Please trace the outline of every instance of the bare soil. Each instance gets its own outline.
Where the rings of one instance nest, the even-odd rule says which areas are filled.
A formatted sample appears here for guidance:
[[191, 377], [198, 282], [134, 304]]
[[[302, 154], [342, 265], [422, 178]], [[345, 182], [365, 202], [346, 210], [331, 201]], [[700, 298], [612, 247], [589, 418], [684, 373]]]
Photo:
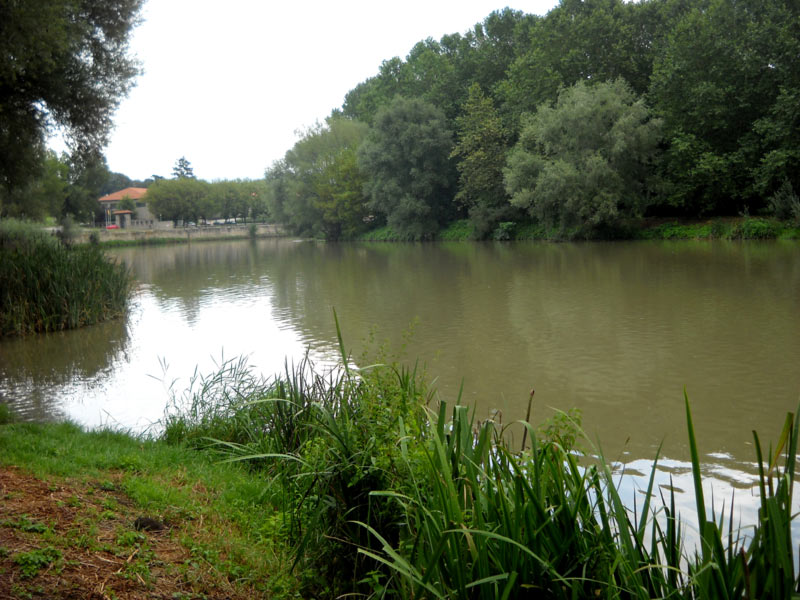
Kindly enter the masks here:
[[[138, 530], [133, 526], [138, 518], [145, 517], [120, 490], [113, 479], [100, 482], [42, 481], [14, 467], [0, 467], [0, 600], [24, 598], [73, 599], [160, 599], [227, 598], [231, 599], [264, 597], [254, 591], [233, 584], [191, 554], [181, 542], [183, 528], [197, 526], [191, 523], [169, 523], [160, 531]], [[25, 572], [27, 553], [51, 547], [50, 556], [61, 556], [49, 563]]]

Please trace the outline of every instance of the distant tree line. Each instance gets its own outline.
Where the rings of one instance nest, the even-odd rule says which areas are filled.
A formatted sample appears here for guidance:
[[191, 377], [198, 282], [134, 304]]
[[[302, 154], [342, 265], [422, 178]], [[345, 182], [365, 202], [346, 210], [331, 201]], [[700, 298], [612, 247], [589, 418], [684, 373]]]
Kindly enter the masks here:
[[292, 149], [266, 171], [271, 215], [297, 231], [334, 239], [386, 224], [402, 237], [424, 240], [456, 219], [469, 218], [477, 237], [496, 236], [503, 223], [525, 220], [564, 230], [600, 236], [647, 216], [700, 217], [781, 210], [781, 198], [797, 204], [800, 167], [800, 4], [792, 0], [641, 0], [564, 0], [543, 18], [508, 9], [494, 12], [468, 32], [418, 42], [403, 61], [397, 57], [384, 61], [376, 75], [357, 85], [326, 121], [305, 131]]
[[66, 153], [59, 155], [50, 150], [44, 150], [40, 167], [24, 183], [11, 188], [0, 189], [0, 217], [13, 217], [34, 220], [42, 220], [46, 217], [60, 218], [69, 216], [81, 222], [103, 221], [104, 216], [98, 201], [101, 196], [129, 187], [147, 187], [154, 179], [143, 181], [133, 180], [123, 174], [111, 172], [102, 156], [96, 155], [88, 159], [76, 159], [74, 155]]
[[184, 156], [176, 162], [172, 179], [160, 178], [148, 186], [147, 199], [150, 212], [160, 220], [173, 221], [175, 225], [182, 223], [205, 223], [213, 219], [233, 219], [245, 221], [251, 220], [265, 220], [267, 213], [265, 187], [264, 181], [232, 180], [209, 182], [197, 179], [189, 162]]

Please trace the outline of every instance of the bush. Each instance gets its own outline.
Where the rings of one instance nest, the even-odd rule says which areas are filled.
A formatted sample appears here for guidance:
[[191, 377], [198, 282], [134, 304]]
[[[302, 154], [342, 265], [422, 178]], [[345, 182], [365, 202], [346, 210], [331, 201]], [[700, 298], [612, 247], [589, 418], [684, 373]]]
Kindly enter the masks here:
[[769, 199], [768, 210], [775, 218], [784, 221], [788, 221], [800, 225], [800, 201], [791, 184], [788, 180], [785, 180], [776, 193]]
[[730, 235], [734, 239], [771, 239], [778, 236], [780, 229], [776, 223], [762, 218], [748, 218], [743, 219], [740, 223], [733, 228]]
[[25, 334], [69, 329], [91, 324], [121, 315], [126, 309], [132, 284], [128, 269], [122, 265], [110, 262], [96, 245], [70, 247], [60, 244], [58, 240], [37, 230], [32, 225], [3, 221], [0, 231], [0, 321], [0, 336]]

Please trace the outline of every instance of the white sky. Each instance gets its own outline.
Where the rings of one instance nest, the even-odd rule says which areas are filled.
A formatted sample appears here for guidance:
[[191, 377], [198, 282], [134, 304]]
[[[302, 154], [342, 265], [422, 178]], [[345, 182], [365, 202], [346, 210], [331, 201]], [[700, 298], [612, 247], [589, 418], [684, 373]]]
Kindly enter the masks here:
[[[333, 109], [342, 106], [345, 94], [363, 80], [376, 74], [382, 61], [397, 56], [405, 58], [415, 43], [428, 37], [438, 40], [445, 34], [466, 32], [492, 12], [507, 5], [501, 0], [406, 0], [403, 5], [377, 0], [342, 0], [338, 2], [315, 0], [147, 0], [142, 13], [144, 22], [133, 32], [131, 50], [142, 62], [144, 73], [115, 115], [116, 126], [106, 153], [109, 169], [142, 180], [154, 174], [169, 177], [176, 160], [184, 155], [192, 164], [196, 177], [207, 179], [262, 178], [265, 170], [297, 141], [295, 132], [327, 117]], [[516, 0], [510, 7], [528, 13], [545, 14], [558, 0]]]

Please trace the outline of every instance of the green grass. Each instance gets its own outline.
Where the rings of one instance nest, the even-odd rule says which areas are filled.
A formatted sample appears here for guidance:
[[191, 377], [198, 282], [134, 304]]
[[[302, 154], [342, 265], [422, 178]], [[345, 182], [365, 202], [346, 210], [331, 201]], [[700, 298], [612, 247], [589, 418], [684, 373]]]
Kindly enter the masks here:
[[[0, 428], [0, 461], [21, 465], [42, 477], [79, 475], [107, 487], [109, 481], [146, 512], [170, 523], [214, 521], [222, 532], [215, 537], [186, 537], [192, 556], [233, 577], [251, 581], [267, 581], [276, 595], [298, 592], [312, 597], [336, 597], [352, 594], [368, 597], [510, 599], [536, 597], [565, 599], [734, 598], [792, 598], [799, 590], [791, 533], [798, 430], [796, 415], [788, 414], [776, 445], [765, 450], [754, 433], [755, 460], [759, 470], [760, 515], [745, 536], [733, 522], [733, 515], [708, 511], [701, 482], [700, 441], [696, 439], [688, 397], [685, 406], [693, 476], [699, 546], [684, 546], [685, 515], [677, 515], [675, 493], [655, 490], [656, 455], [641, 504], [625, 506], [616, 473], [582, 431], [577, 413], [563, 414], [538, 431], [525, 424], [530, 440], [524, 451], [510, 446], [503, 426], [492, 421], [477, 422], [468, 407], [432, 404], [433, 394], [420, 371], [378, 359], [359, 368], [350, 360], [339, 332], [340, 363], [331, 370], [318, 370], [307, 358], [272, 379], [256, 375], [242, 359], [223, 363], [215, 373], [194, 379], [189, 390], [173, 399], [159, 440], [138, 439], [110, 431], [84, 432], [72, 425], [6, 425]], [[120, 530], [116, 545], [130, 548], [141, 541], [133, 530]], [[274, 564], [253, 567], [252, 554], [274, 556]], [[17, 518], [10, 526], [39, 527], [41, 523]], [[114, 507], [104, 503], [96, 519]]]
[[438, 233], [437, 239], [444, 241], [469, 241], [476, 238], [474, 228], [468, 220], [458, 220], [450, 224]]
[[97, 246], [66, 246], [31, 225], [6, 219], [0, 223], [0, 325], [0, 336], [16, 335], [76, 328], [119, 316], [126, 310], [133, 281], [127, 268], [108, 259]]
[[[292, 554], [285, 541], [282, 520], [265, 496], [265, 483], [261, 475], [252, 473], [245, 465], [222, 464], [203, 453], [187, 448], [107, 430], [86, 431], [71, 423], [51, 424], [12, 423], [0, 426], [0, 465], [17, 465], [44, 481], [65, 482], [92, 490], [113, 491], [124, 495], [140, 514], [146, 514], [169, 524], [186, 548], [195, 555], [202, 553], [203, 561], [189, 561], [187, 575], [212, 570], [223, 579], [248, 585], [265, 593], [280, 587], [289, 598], [300, 588], [299, 575], [290, 574]], [[49, 536], [46, 543], [65, 553], [71, 547], [102, 551], [94, 536], [99, 523], [117, 514], [121, 504], [107, 500], [99, 505], [105, 510], [89, 511], [74, 533], [58, 538]], [[147, 549], [143, 534], [132, 529], [120, 529], [107, 550], [129, 556], [132, 549], [142, 547], [139, 556]], [[45, 523], [24, 517], [0, 525], [38, 532], [47, 531]], [[143, 576], [145, 563], [139, 563], [139, 574]], [[132, 563], [130, 575], [135, 576], [137, 566]], [[84, 504], [76, 498], [76, 509]]]
[[354, 239], [357, 241], [377, 241], [381, 242], [396, 241], [407, 241], [404, 237], [395, 232], [389, 225], [378, 228], [360, 234]]
[[[524, 598], [532, 593], [547, 598], [693, 598], [756, 597], [789, 598], [798, 586], [791, 549], [792, 491], [798, 427], [793, 415], [788, 416], [778, 445], [768, 453], [761, 479], [761, 512], [749, 538], [740, 537], [725, 515], [707, 515], [700, 480], [701, 467], [687, 398], [686, 406], [701, 546], [686, 549], [673, 495], [657, 498], [654, 489], [656, 456], [643, 506], [624, 506], [612, 469], [582, 433], [575, 418], [564, 414], [543, 433], [530, 429], [531, 448], [521, 453], [508, 445], [502, 428], [493, 422], [477, 423], [466, 407], [456, 405], [450, 414], [444, 402], [432, 413], [425, 410], [431, 395], [417, 373], [381, 362], [358, 370], [350, 363], [340, 338], [342, 360], [338, 370], [319, 374], [307, 363], [288, 369], [282, 378], [259, 383], [245, 370], [228, 365], [213, 381], [214, 393], [195, 393], [185, 419], [176, 414], [167, 430], [168, 439], [208, 443], [229, 460], [246, 463], [270, 482], [268, 496], [287, 520], [289, 539], [295, 548], [297, 562], [323, 574], [324, 588], [311, 588], [317, 594], [389, 594], [397, 597], [464, 598]], [[761, 448], [756, 438], [757, 461], [762, 464]], [[589, 447], [593, 460], [577, 451]]]

